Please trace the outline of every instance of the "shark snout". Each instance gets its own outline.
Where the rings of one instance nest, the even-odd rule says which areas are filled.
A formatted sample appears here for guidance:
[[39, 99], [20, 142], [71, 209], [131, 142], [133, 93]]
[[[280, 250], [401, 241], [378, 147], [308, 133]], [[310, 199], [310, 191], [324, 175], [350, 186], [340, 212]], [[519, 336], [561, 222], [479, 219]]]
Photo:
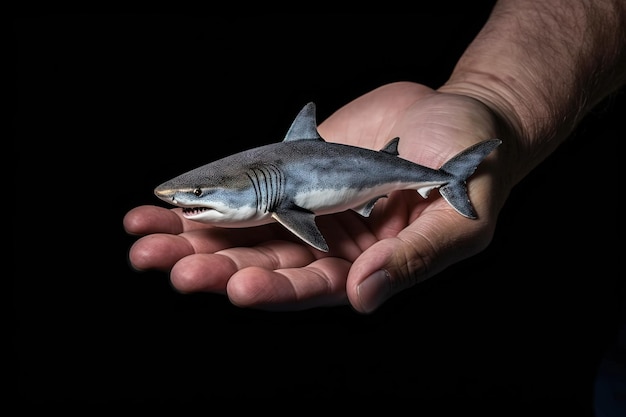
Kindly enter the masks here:
[[154, 194], [159, 198], [166, 201], [171, 202], [169, 201], [174, 201], [174, 198], [176, 191], [171, 189], [162, 189], [157, 187], [154, 191]]

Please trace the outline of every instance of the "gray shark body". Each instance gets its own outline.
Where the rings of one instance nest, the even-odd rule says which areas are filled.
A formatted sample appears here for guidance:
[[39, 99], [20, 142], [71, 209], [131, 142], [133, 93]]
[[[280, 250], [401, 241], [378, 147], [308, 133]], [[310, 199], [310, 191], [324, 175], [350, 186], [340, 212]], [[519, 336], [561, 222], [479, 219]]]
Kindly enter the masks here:
[[348, 145], [326, 142], [317, 131], [314, 103], [309, 103], [299, 113], [282, 142], [262, 146], [231, 155], [192, 170], [159, 185], [155, 190], [156, 196], [169, 203], [183, 208], [184, 215], [191, 220], [227, 227], [247, 227], [277, 221], [305, 242], [322, 251], [328, 251], [328, 245], [315, 224], [315, 216], [349, 210], [353, 210], [367, 218], [378, 199], [385, 197], [394, 190], [415, 189], [426, 199], [432, 189], [439, 188], [440, 193], [455, 210], [465, 217], [476, 218], [476, 214], [467, 194], [466, 181], [483, 159], [502, 142], [498, 139], [486, 140], [466, 149], [450, 159], [440, 169], [432, 169], [398, 157], [397, 147], [399, 138], [392, 139], [382, 150], [376, 151]]

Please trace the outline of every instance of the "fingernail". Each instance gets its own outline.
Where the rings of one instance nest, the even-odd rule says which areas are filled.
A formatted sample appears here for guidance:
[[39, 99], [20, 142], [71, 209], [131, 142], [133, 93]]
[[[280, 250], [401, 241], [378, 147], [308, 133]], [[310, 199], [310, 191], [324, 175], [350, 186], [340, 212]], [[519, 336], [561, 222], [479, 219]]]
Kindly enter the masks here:
[[376, 309], [386, 300], [391, 296], [391, 285], [390, 276], [388, 272], [384, 270], [380, 270], [367, 277], [357, 288], [357, 294], [361, 305], [365, 311], [365, 313], [370, 313]]

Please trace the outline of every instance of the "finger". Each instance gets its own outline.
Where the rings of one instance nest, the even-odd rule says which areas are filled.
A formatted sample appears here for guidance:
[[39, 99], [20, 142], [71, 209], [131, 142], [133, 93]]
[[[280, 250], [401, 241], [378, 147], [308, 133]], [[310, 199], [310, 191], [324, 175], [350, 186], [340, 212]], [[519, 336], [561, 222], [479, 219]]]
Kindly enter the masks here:
[[123, 224], [127, 233], [135, 235], [145, 235], [151, 233], [163, 233], [178, 234], [186, 231], [190, 231], [202, 229], [207, 229], [216, 227], [212, 225], [190, 220], [182, 216], [182, 208], [175, 208], [169, 209], [151, 205], [142, 205], [134, 208], [127, 212], [123, 220]]
[[248, 267], [237, 272], [230, 280], [227, 285], [227, 293], [231, 302], [236, 306], [276, 311], [286, 311], [303, 310], [318, 307], [344, 305], [348, 302], [345, 290], [346, 277], [350, 268], [350, 262], [340, 258], [328, 257], [315, 261], [304, 267], [272, 270], [256, 267]]
[[195, 253], [194, 248], [190, 241], [178, 235], [166, 234], [151, 234], [138, 239], [130, 248], [128, 256], [130, 264], [134, 269], [139, 271], [155, 269], [157, 270], [168, 271], [182, 258]]
[[[168, 271], [181, 259], [192, 254], [210, 254], [228, 248], [239, 246], [251, 246], [273, 237], [280, 232], [276, 233], [272, 225], [262, 226], [252, 229], [232, 229], [220, 228], [203, 225], [203, 229], [193, 230], [179, 234], [155, 233], [144, 236], [137, 240], [131, 247], [129, 251], [129, 260], [133, 268], [137, 270], [147, 270], [152, 269]], [[172, 220], [171, 216], [178, 216], [169, 210], [161, 211], [153, 211], [147, 210], [148, 214], [154, 214], [153, 219], [159, 219]], [[140, 225], [136, 230], [143, 230]], [[144, 218], [141, 214], [139, 217]]]
[[296, 267], [306, 265], [315, 259], [310, 249], [301, 244], [284, 241], [271, 241], [254, 247], [235, 247], [222, 250], [215, 253], [203, 253], [185, 257], [175, 264], [171, 272], [170, 278], [173, 286], [181, 292], [225, 292], [227, 283], [239, 270], [252, 267], [270, 270], [288, 267]]
[[174, 287], [182, 292], [193, 292], [202, 291], [222, 293], [226, 291], [232, 303], [242, 307], [250, 307], [268, 310], [300, 310], [318, 306], [346, 304], [345, 284], [350, 265], [348, 261], [338, 258], [323, 258], [316, 261], [314, 252], [306, 245], [285, 241], [274, 241], [250, 248], [229, 248], [214, 254], [198, 254], [185, 257], [174, 266], [171, 273], [171, 280]]
[[496, 179], [483, 173], [480, 166], [467, 190], [478, 215], [478, 219], [469, 219], [459, 215], [442, 200], [434, 201], [394, 237], [381, 240], [367, 249], [354, 263], [349, 273], [346, 289], [350, 302], [357, 312], [370, 313], [392, 296], [439, 273], [451, 265], [478, 253], [487, 247], [492, 239], [499, 211], [505, 199], [502, 189], [495, 187]]
[[127, 233], [134, 235], [144, 235], [150, 233], [165, 233], [178, 234], [183, 231], [183, 225], [181, 217], [173, 210], [151, 205], [142, 205], [134, 208], [127, 212], [123, 219], [123, 225]]
[[448, 211], [439, 211], [425, 214], [395, 237], [382, 240], [368, 249], [354, 263], [349, 273], [347, 285], [347, 293], [351, 304], [359, 312], [370, 313], [394, 295], [437, 274], [449, 266], [480, 251], [487, 245], [488, 239], [484, 239], [479, 220], [470, 220]]

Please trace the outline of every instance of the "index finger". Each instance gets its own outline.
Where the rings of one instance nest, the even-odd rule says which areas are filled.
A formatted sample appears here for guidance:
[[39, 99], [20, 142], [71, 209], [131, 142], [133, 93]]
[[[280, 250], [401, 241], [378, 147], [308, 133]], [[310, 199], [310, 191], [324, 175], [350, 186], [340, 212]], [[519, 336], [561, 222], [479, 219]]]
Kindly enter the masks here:
[[154, 233], [158, 233], [179, 234], [188, 231], [213, 228], [214, 226], [186, 219], [182, 214], [182, 209], [178, 208], [169, 209], [152, 205], [143, 205], [134, 208], [127, 212], [123, 220], [123, 224], [126, 232], [132, 235], [144, 235]]
[[152, 233], [161, 233], [178, 234], [183, 232], [183, 219], [173, 210], [151, 205], [143, 205], [134, 208], [127, 212], [123, 219], [123, 225], [126, 232], [132, 235], [144, 235]]

